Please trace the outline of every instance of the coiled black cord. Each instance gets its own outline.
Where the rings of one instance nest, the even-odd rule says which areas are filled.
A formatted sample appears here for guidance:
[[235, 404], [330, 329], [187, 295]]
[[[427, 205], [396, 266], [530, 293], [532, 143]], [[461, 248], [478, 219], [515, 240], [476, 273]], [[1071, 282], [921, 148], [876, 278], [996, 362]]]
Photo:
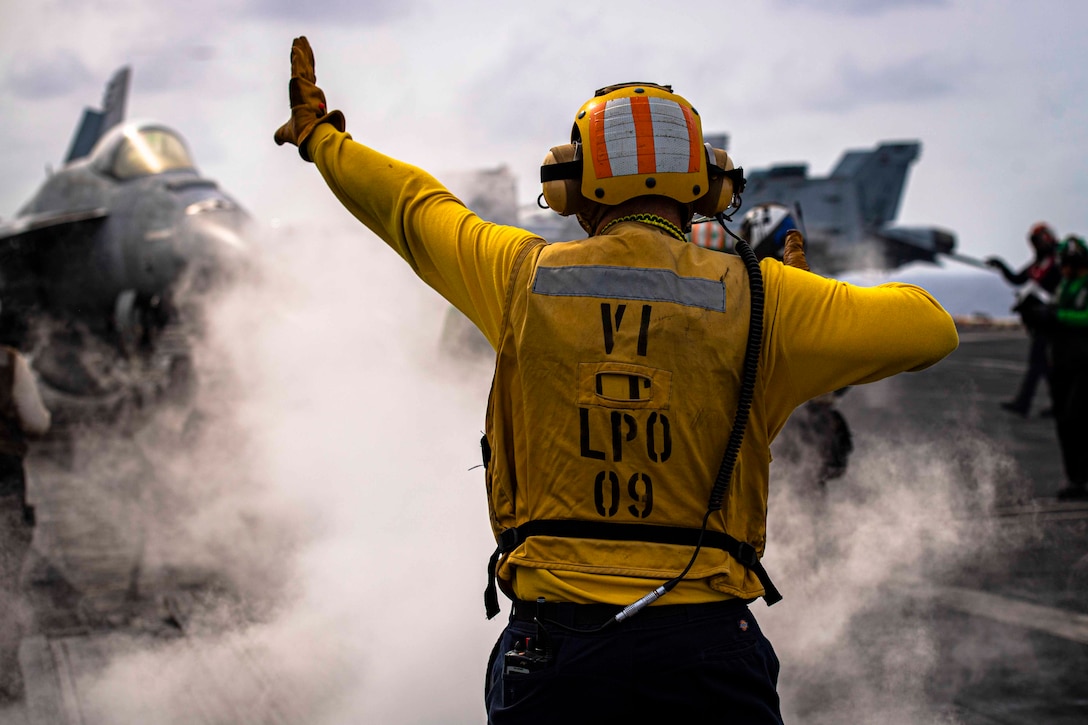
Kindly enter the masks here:
[[762, 345], [764, 294], [763, 281], [758, 261], [749, 243], [729, 230], [725, 223], [725, 216], [723, 212], [715, 217], [726, 233], [735, 238], [734, 246], [745, 265], [748, 273], [750, 293], [750, 319], [744, 360], [743, 375], [733, 427], [708, 503], [708, 512], [718, 511], [722, 508], [746, 429], [754, 394], [760, 353]]

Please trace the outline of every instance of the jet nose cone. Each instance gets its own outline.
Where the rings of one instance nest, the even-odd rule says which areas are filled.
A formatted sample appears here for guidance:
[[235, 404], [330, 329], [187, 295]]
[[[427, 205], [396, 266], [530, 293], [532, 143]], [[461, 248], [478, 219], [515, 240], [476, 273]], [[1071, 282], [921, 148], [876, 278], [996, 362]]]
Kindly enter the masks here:
[[223, 287], [244, 274], [250, 263], [252, 252], [249, 217], [239, 210], [190, 216], [186, 221], [186, 234], [189, 250], [189, 259], [182, 286], [187, 292], [202, 294]]

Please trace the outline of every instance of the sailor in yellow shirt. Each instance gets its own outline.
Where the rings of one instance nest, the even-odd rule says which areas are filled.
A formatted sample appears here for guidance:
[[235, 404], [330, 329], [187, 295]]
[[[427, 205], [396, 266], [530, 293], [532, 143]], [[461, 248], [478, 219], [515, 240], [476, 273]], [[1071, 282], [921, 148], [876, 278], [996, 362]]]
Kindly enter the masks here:
[[575, 114], [571, 143], [553, 148], [541, 169], [545, 200], [559, 214], [576, 215], [589, 237], [551, 245], [528, 231], [483, 221], [427, 173], [353, 141], [340, 111], [328, 112], [305, 37], [292, 46], [291, 118], [274, 136], [314, 163], [343, 206], [402, 256], [422, 280], [467, 315], [498, 353], [483, 444], [491, 522], [498, 545], [488, 565], [487, 616], [498, 612], [495, 582], [513, 601], [511, 616], [488, 665], [486, 700], [489, 723], [620, 722], [689, 722], [714, 714], [736, 723], [779, 723], [778, 660], [747, 605], [755, 598], [781, 598], [763, 567], [771, 443], [795, 408], [819, 394], [931, 366], [956, 348], [958, 339], [952, 319], [928, 293], [912, 285], [852, 286], [808, 273], [796, 234], [786, 264], [770, 259], [758, 264], [745, 243], [739, 256], [702, 249], [684, 241], [695, 214], [718, 217], [737, 207], [744, 176], [724, 151], [704, 144], [698, 111], [668, 86], [629, 83], [602, 89]]

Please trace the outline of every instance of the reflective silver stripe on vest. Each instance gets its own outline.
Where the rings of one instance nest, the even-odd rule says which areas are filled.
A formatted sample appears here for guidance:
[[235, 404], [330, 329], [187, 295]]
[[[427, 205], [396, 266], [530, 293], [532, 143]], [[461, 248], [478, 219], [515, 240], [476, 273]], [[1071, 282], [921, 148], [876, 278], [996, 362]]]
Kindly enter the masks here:
[[533, 289], [534, 294], [557, 296], [581, 296], [613, 299], [667, 302], [721, 312], [725, 311], [725, 281], [681, 276], [669, 269], [617, 267], [613, 266], [588, 265], [564, 267], [541, 267], [537, 269]]

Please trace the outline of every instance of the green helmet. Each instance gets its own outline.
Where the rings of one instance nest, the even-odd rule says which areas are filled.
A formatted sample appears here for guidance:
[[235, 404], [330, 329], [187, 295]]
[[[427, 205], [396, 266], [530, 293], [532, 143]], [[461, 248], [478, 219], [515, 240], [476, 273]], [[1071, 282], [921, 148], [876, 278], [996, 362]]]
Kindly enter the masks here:
[[1068, 235], [1062, 242], [1058, 250], [1058, 256], [1061, 266], [1070, 265], [1076, 268], [1081, 268], [1088, 267], [1088, 243], [1081, 237], [1074, 235]]

